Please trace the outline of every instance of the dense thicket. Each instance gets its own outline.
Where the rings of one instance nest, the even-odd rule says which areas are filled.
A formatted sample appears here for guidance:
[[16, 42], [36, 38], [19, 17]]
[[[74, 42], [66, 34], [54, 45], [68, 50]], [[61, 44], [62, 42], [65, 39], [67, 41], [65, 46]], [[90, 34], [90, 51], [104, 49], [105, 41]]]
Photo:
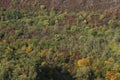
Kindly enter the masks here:
[[[119, 16], [117, 12], [113, 13], [105, 12], [98, 12], [90, 11], [92, 12], [81, 10], [78, 12], [70, 11], [72, 12], [62, 11], [55, 11], [55, 9], [48, 10], [46, 4], [37, 4], [38, 2], [43, 0], [29, 0], [30, 2], [34, 2], [34, 4], [27, 3], [28, 0], [26, 0], [21, 3], [21, 7], [19, 1], [13, 0], [1, 0], [0, 4], [4, 4], [4, 1], [8, 1], [8, 5], [0, 5], [1, 10], [0, 11], [0, 80], [119, 80], [120, 78], [120, 23]], [[18, 3], [20, 7], [15, 6]], [[36, 2], [37, 9], [34, 6]], [[14, 1], [11, 4], [10, 1]]]

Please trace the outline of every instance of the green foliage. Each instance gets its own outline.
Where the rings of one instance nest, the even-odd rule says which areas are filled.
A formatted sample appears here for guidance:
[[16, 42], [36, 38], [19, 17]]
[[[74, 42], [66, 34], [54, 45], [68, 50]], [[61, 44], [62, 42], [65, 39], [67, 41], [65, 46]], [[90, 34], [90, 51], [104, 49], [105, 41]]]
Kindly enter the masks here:
[[75, 80], [82, 80], [80, 79], [85, 80], [91, 80], [91, 75], [93, 76], [95, 75], [91, 74], [91, 72], [90, 68], [88, 67], [81, 67], [83, 68], [79, 68], [77, 71], [76, 77], [77, 79]]
[[19, 11], [14, 9], [9, 9], [3, 13], [6, 13], [4, 14], [5, 16], [8, 20], [11, 19], [21, 19], [23, 16], [22, 12]]
[[[40, 5], [42, 6], [35, 4], [41, 8], [38, 10], [36, 9], [33, 11], [26, 10], [28, 8], [22, 10], [22, 9], [19, 10], [11, 8], [3, 10], [0, 11], [0, 20], [1, 18], [0, 25], [0, 80], [101, 80], [109, 80], [113, 78], [115, 78], [112, 80], [116, 80], [119, 78], [120, 70], [120, 59], [119, 61], [120, 53], [120, 21], [117, 19], [109, 16], [105, 13], [99, 13], [83, 11], [77, 13], [73, 12], [58, 12], [53, 10], [49, 11], [48, 12], [45, 5]], [[108, 78], [110, 74], [114, 74], [112, 77]]]
[[59, 41], [61, 39], [61, 35], [59, 34], [55, 34], [54, 39], [55, 41]]

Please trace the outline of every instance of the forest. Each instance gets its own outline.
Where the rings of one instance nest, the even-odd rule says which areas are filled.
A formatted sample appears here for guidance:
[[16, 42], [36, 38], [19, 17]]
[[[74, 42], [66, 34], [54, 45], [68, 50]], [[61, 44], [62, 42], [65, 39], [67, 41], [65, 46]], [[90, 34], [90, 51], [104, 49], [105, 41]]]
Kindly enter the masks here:
[[1, 0], [0, 3], [0, 80], [120, 80], [120, 14], [120, 0]]

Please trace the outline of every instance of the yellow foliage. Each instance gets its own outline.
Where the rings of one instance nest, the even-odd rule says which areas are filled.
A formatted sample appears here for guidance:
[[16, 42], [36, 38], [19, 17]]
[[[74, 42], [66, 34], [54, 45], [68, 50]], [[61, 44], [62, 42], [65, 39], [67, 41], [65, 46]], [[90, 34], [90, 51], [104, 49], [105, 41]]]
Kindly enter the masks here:
[[78, 60], [77, 64], [79, 65], [77, 66], [89, 66], [90, 64], [90, 60], [86, 58], [84, 58], [79, 60]]
[[49, 25], [49, 20], [44, 20], [43, 23], [45, 26]]
[[45, 66], [47, 64], [44, 60], [41, 64], [41, 66]]
[[46, 55], [48, 53], [48, 49], [45, 49], [41, 51], [42, 56], [43, 55]]
[[106, 66], [111, 64], [111, 62], [110, 61], [106, 61], [105, 60], [104, 65], [106, 65]]
[[33, 50], [31, 46], [28, 46], [26, 49], [26, 53], [29, 53]]
[[101, 20], [104, 19], [105, 16], [103, 14], [99, 16], [100, 21]]
[[38, 56], [47, 56], [49, 52], [49, 49], [45, 49], [43, 50], [38, 53]]
[[106, 74], [106, 80], [119, 80], [120, 78], [120, 73], [116, 72], [118, 73], [116, 73], [112, 71], [107, 71]]
[[47, 7], [44, 5], [40, 5], [41, 10], [42, 9], [45, 9]]
[[7, 52], [9, 52], [13, 51], [13, 49], [9, 47], [7, 47]]

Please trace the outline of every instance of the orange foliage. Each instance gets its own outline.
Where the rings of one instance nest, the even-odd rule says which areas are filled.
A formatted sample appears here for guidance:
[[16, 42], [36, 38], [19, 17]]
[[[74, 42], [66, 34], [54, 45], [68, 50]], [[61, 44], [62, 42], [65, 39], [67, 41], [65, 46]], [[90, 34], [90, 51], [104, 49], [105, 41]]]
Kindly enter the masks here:
[[120, 73], [116, 72], [118, 73], [111, 71], [107, 71], [106, 74], [106, 80], [119, 80], [120, 78]]

